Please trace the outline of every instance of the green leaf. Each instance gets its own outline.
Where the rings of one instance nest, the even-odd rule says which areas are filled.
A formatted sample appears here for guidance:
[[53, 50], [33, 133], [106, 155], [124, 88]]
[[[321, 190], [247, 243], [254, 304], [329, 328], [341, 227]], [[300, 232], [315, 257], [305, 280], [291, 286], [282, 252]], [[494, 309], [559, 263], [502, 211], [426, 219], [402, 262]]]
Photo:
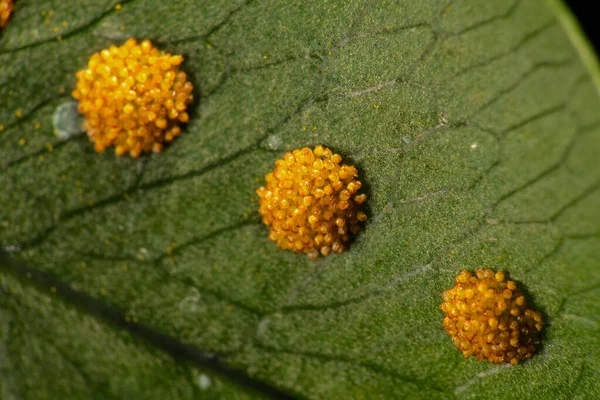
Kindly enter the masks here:
[[[0, 399], [126, 399], [285, 397], [302, 398], [600, 398], [600, 170], [597, 165], [600, 148], [600, 69], [571, 16], [559, 1], [520, 0], [289, 1], [263, 0], [198, 2], [122, 1], [120, 9], [105, 0], [78, 2], [21, 0], [0, 41], [0, 265]], [[90, 54], [131, 37], [147, 38], [166, 51], [185, 56], [184, 68], [195, 86], [196, 101], [185, 133], [161, 153], [134, 159], [96, 152], [86, 137], [73, 128], [72, 97], [76, 71], [84, 67]], [[269, 241], [257, 214], [257, 187], [287, 149], [324, 144], [356, 164], [369, 196], [367, 225], [348, 252], [312, 262], [306, 256], [282, 251]], [[532, 302], [544, 313], [547, 324], [543, 348], [532, 359], [517, 366], [500, 366], [463, 358], [442, 328], [441, 295], [460, 270], [481, 267], [506, 270], [526, 288]]]

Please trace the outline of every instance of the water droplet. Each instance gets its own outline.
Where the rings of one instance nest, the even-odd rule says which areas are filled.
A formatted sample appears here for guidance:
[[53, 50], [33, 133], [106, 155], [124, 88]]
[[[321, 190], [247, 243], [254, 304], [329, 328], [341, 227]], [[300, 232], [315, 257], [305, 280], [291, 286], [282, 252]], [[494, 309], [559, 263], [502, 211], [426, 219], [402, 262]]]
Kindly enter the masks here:
[[188, 294], [179, 304], [179, 308], [181, 312], [188, 313], [195, 313], [201, 311], [202, 307], [198, 304], [201, 296], [199, 292], [196, 288], [192, 288]]
[[78, 113], [78, 103], [74, 101], [67, 101], [56, 108], [56, 109], [53, 115], [53, 124], [55, 131], [57, 137], [62, 140], [66, 140], [73, 136], [83, 133], [83, 116]]
[[279, 135], [270, 135], [267, 140], [267, 145], [269, 149], [274, 150], [280, 150], [283, 144], [283, 142]]
[[200, 374], [198, 377], [197, 383], [200, 389], [202, 390], [206, 390], [211, 386], [212, 382], [210, 377], [204, 374]]

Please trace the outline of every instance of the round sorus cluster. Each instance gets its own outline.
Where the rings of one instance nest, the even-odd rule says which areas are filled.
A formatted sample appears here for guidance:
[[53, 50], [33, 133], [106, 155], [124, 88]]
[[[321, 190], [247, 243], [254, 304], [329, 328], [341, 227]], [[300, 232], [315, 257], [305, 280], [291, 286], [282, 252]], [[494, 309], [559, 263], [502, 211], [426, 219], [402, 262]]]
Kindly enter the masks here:
[[77, 85], [72, 95], [79, 101], [79, 112], [85, 116], [84, 128], [98, 153], [109, 146], [115, 146], [116, 155], [128, 153], [133, 157], [138, 157], [141, 152], [161, 152], [163, 143], [171, 141], [182, 132], [178, 124], [189, 122], [189, 117], [185, 110], [193, 99], [191, 83], [186, 80], [186, 74], [178, 69], [184, 57], [162, 52], [152, 46], [149, 40], [145, 40], [138, 44], [135, 39], [129, 39], [122, 47], [113, 46], [91, 56], [86, 69], [77, 72]]
[[476, 270], [476, 277], [464, 270], [456, 278], [456, 285], [442, 294], [443, 302], [440, 308], [445, 312], [443, 325], [457, 347], [465, 357], [475, 356], [478, 361], [485, 359], [497, 364], [508, 363], [515, 365], [522, 361], [532, 357], [539, 343], [543, 325], [541, 313], [530, 309], [515, 281], [507, 280], [504, 271], [495, 272], [487, 270]]
[[0, 29], [5, 27], [7, 23], [13, 8], [12, 0], [0, 0]]
[[286, 153], [282, 159], [276, 161], [276, 167], [274, 171], [266, 175], [266, 187], [262, 187], [257, 190], [260, 200], [259, 212], [265, 225], [270, 226], [269, 238], [282, 249], [306, 253], [314, 260], [320, 255], [327, 256], [332, 251], [340, 253], [346, 250], [352, 234], [356, 234], [360, 229], [360, 223], [366, 220], [367, 216], [360, 209], [360, 205], [366, 201], [366, 195], [357, 193], [362, 184], [357, 180], [357, 171], [355, 167], [341, 164], [342, 157], [321, 146], [317, 146], [314, 150], [307, 148]]

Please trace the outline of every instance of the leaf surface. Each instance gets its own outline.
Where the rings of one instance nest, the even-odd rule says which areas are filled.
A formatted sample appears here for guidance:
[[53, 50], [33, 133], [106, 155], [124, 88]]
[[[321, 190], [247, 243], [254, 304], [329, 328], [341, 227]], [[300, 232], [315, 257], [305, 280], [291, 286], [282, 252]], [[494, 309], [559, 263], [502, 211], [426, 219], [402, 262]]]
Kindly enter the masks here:
[[[92, 0], [78, 3], [22, 0], [0, 40], [0, 332], [0, 397], [10, 399], [87, 398], [437, 398], [600, 398], [600, 242], [600, 133], [598, 69], [562, 6], [554, 1], [423, 0], [385, 1], [213, 1], [191, 6], [189, 2], [121, 1]], [[151, 39], [159, 48], [185, 57], [184, 69], [194, 84], [196, 100], [185, 132], [162, 153], [134, 159], [96, 152], [84, 134], [54, 135], [57, 111], [70, 103], [76, 75], [92, 53], [130, 38]], [[305, 256], [282, 251], [270, 242], [257, 214], [256, 189], [286, 150], [323, 143], [357, 166], [368, 195], [368, 223], [348, 252], [313, 262]], [[463, 358], [442, 328], [441, 295], [461, 269], [504, 269], [522, 284], [547, 321], [543, 348], [533, 359], [513, 368]]]

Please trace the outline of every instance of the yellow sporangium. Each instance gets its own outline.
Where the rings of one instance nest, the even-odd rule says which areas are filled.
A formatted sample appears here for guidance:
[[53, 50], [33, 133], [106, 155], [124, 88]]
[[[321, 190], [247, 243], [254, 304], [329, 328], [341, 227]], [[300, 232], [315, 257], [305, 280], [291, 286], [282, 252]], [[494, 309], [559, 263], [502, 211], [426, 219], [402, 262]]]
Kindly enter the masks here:
[[13, 8], [12, 0], [0, 0], [0, 29], [5, 27], [7, 23]]
[[133, 157], [137, 157], [143, 152], [161, 152], [164, 143], [170, 142], [181, 133], [180, 123], [185, 123], [190, 120], [185, 108], [193, 101], [193, 85], [187, 81], [186, 74], [178, 69], [184, 58], [178, 55], [171, 55], [154, 48], [149, 40], [145, 40], [138, 44], [135, 39], [130, 39], [120, 47], [113, 46], [91, 56], [86, 69], [77, 72], [77, 85], [72, 94], [79, 102], [79, 112], [85, 116], [84, 127], [91, 141], [95, 142], [95, 149], [99, 152], [110, 146], [115, 146], [116, 155], [128, 153]]
[[464, 270], [456, 278], [456, 286], [442, 293], [443, 301], [440, 308], [446, 313], [443, 323], [444, 328], [451, 337], [455, 345], [466, 357], [475, 356], [478, 361], [485, 359], [495, 364], [506, 363], [517, 364], [521, 361], [531, 358], [540, 342], [543, 325], [541, 313], [530, 309], [523, 294], [519, 289], [516, 282], [506, 279], [505, 273], [501, 271], [495, 273], [489, 269], [483, 270], [476, 270], [476, 277]]
[[357, 171], [355, 167], [341, 164], [342, 157], [321, 146], [316, 146], [314, 151], [308, 148], [299, 149], [286, 153], [282, 159], [276, 161], [276, 169], [265, 176], [266, 186], [257, 190], [260, 204], [259, 211], [264, 224], [270, 226], [269, 239], [275, 242], [282, 249], [306, 253], [314, 260], [320, 255], [327, 256], [332, 251], [340, 253], [346, 250], [352, 234], [359, 233], [361, 223], [368, 218], [360, 209], [360, 205], [366, 201], [366, 195], [357, 193], [362, 185], [357, 179]]

